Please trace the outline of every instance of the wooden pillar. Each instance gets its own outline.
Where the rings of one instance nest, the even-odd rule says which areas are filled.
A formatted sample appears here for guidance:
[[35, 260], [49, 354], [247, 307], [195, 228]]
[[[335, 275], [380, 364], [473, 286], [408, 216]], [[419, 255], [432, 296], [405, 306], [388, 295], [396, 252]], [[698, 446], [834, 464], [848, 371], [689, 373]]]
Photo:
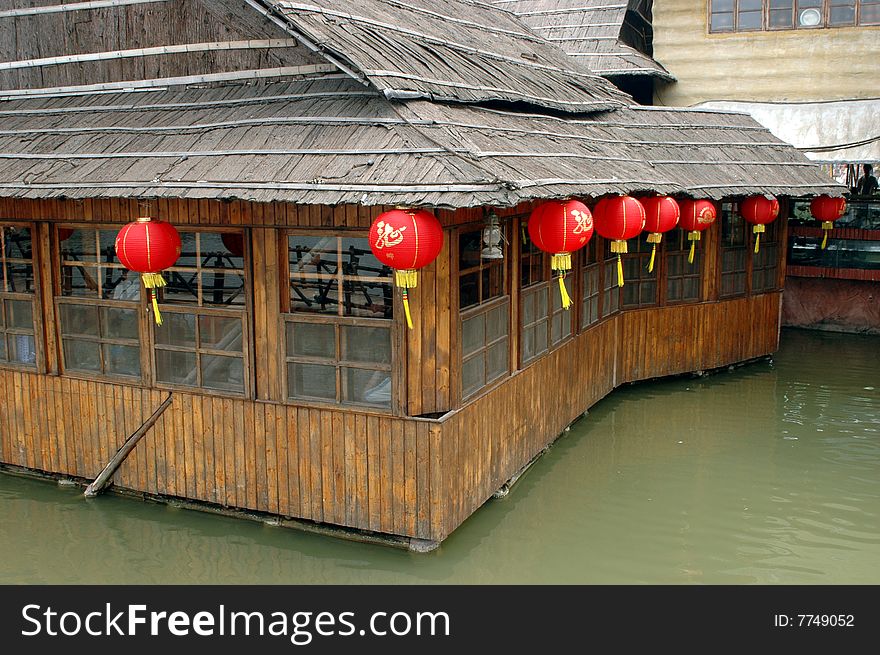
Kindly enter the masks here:
[[55, 268], [52, 258], [51, 238], [52, 224], [45, 222], [38, 222], [35, 226], [32, 236], [33, 265], [37, 288], [37, 302], [35, 306], [35, 333], [38, 340], [42, 337], [42, 348], [37, 349], [42, 352], [41, 370], [53, 375], [58, 375], [60, 370], [58, 345], [56, 329], [57, 322], [55, 314], [53, 272]]
[[448, 411], [451, 407], [452, 307], [451, 280], [451, 241], [454, 233], [447, 229], [444, 233], [443, 248], [435, 261], [419, 271], [418, 286], [408, 293], [413, 322], [413, 330], [406, 329], [405, 320], [399, 323], [404, 333], [406, 367], [406, 414], [411, 416]]
[[251, 253], [253, 284], [253, 300], [254, 360], [252, 368], [260, 372], [256, 377], [256, 399], [282, 401], [282, 390], [281, 377], [283, 373], [284, 336], [280, 313], [280, 299], [281, 295], [279, 233], [276, 228], [252, 228], [251, 233]]
[[700, 247], [702, 251], [703, 263], [701, 294], [700, 301], [716, 301], [719, 297], [719, 293], [721, 258], [720, 254], [721, 240], [721, 221], [723, 220], [721, 202], [714, 202], [717, 219], [709, 228], [702, 233]]

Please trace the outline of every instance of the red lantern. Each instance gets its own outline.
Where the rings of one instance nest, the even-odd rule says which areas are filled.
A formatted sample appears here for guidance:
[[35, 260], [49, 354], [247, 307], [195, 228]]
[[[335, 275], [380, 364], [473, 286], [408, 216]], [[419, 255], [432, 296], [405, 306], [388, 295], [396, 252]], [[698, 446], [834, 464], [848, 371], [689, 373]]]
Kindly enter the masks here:
[[646, 219], [644, 231], [649, 232], [647, 242], [653, 244], [651, 256], [648, 267], [649, 272], [653, 272], [657, 244], [661, 242], [663, 233], [671, 230], [678, 224], [680, 213], [679, 205], [674, 199], [668, 196], [645, 197], [639, 200], [645, 209]]
[[629, 196], [612, 196], [601, 199], [597, 204], [594, 213], [595, 228], [597, 233], [604, 238], [612, 240], [610, 252], [618, 254], [618, 286], [624, 286], [623, 268], [620, 254], [628, 253], [627, 240], [636, 236], [644, 229], [646, 217], [645, 209], [639, 201]]
[[700, 240], [700, 233], [715, 222], [717, 215], [715, 205], [709, 200], [702, 199], [698, 200], [683, 200], [680, 205], [680, 212], [679, 227], [688, 231], [688, 239], [691, 243], [688, 262], [692, 264], [694, 258], [695, 242]]
[[236, 257], [242, 257], [244, 253], [244, 246], [243, 235], [237, 232], [221, 233], [221, 240], [223, 244], [232, 255]]
[[814, 198], [811, 202], [810, 207], [813, 217], [822, 221], [822, 228], [824, 232], [821, 248], [825, 249], [827, 244], [828, 234], [833, 227], [833, 222], [844, 215], [846, 208], [846, 203], [845, 199], [841, 197], [835, 198], [823, 194]]
[[753, 231], [756, 236], [754, 253], [759, 253], [760, 234], [765, 232], [765, 225], [775, 220], [779, 212], [779, 202], [774, 198], [761, 195], [754, 195], [745, 199], [740, 205], [739, 209], [740, 213], [747, 222], [753, 224]]
[[395, 209], [381, 214], [373, 221], [369, 234], [369, 241], [372, 252], [380, 261], [395, 270], [395, 285], [402, 288], [404, 308], [408, 327], [413, 328], [408, 301], [408, 289], [417, 287], [417, 270], [433, 262], [439, 254], [443, 246], [443, 233], [441, 225], [434, 215], [424, 210], [409, 210]]
[[588, 243], [594, 231], [592, 214], [586, 206], [577, 200], [568, 200], [563, 202], [554, 201], [545, 202], [533, 210], [527, 224], [529, 236], [536, 247], [545, 252], [551, 253], [551, 269], [560, 273], [558, 277], [563, 309], [568, 309], [572, 304], [564, 283], [565, 276], [571, 268], [571, 252], [576, 251]]
[[117, 256], [122, 264], [128, 269], [140, 273], [145, 287], [150, 290], [155, 318], [157, 325], [161, 325], [162, 321], [158, 306], [156, 289], [167, 284], [160, 272], [174, 264], [179, 257], [181, 249], [181, 239], [176, 229], [168, 223], [144, 217], [125, 225], [117, 234], [115, 245]]

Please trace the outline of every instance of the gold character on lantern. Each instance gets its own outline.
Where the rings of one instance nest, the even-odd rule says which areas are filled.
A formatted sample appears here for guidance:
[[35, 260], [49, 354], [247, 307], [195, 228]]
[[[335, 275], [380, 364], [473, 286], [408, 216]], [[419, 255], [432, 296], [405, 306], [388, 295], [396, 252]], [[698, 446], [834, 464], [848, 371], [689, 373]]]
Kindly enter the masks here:
[[387, 247], [392, 247], [401, 243], [404, 237], [402, 233], [406, 230], [406, 226], [402, 226], [396, 229], [392, 226], [382, 221], [377, 224], [377, 238], [375, 244], [375, 248], [380, 250]]
[[591, 213], [582, 212], [579, 210], [572, 210], [571, 214], [575, 218], [576, 224], [572, 231], [573, 234], [581, 234], [591, 232], [593, 224]]

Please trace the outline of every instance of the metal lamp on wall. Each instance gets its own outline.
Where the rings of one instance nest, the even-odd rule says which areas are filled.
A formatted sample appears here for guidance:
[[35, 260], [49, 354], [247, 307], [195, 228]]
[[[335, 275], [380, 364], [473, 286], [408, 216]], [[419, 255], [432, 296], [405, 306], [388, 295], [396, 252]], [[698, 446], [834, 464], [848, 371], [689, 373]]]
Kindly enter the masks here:
[[482, 232], [483, 247], [481, 251], [481, 258], [485, 260], [499, 260], [504, 258], [502, 243], [504, 242], [504, 236], [497, 215], [493, 213], [486, 218], [486, 225]]

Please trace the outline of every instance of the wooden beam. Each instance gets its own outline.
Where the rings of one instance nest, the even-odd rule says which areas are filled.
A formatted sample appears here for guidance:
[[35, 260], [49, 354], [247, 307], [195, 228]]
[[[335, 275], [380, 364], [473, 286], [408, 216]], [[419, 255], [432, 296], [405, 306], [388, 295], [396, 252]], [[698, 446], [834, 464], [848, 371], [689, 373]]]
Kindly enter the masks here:
[[[411, 149], [367, 150], [329, 150], [313, 149], [269, 150], [227, 150], [205, 151], [167, 151], [153, 152], [147, 151], [92, 153], [61, 152], [43, 153], [16, 153], [0, 152], [0, 159], [41, 160], [91, 159], [162, 158], [237, 156], [302, 156], [307, 155], [330, 156], [387, 155], [417, 155], [450, 153], [446, 148], [413, 148]], [[451, 151], [462, 155], [468, 151]]]
[[169, 45], [131, 49], [107, 51], [4, 62], [0, 62], [0, 71], [77, 63], [175, 54], [210, 51], [240, 50], [296, 47], [298, 42], [294, 39], [264, 39], [258, 40], [219, 41]]
[[36, 15], [69, 12], [74, 11], [111, 8], [128, 5], [156, 3], [165, 2], [169, 0], [93, 0], [93, 1], [70, 3], [57, 5], [34, 7], [0, 11], [0, 18], [7, 18]]
[[305, 35], [294, 29], [290, 22], [283, 20], [273, 13], [272, 13], [255, 0], [245, 0], [245, 2], [262, 14], [286, 32], [294, 36], [298, 40], [307, 48], [333, 64], [338, 69], [365, 86], [369, 86], [369, 82], [365, 78], [363, 74], [328, 52], [326, 48], [315, 43]]
[[116, 471], [140, 440], [153, 426], [171, 404], [173, 395], [169, 393], [167, 397], [140, 428], [132, 434], [128, 438], [92, 483], [88, 485], [84, 493], [85, 497], [96, 497], [109, 484], [112, 477]]
[[38, 97], [96, 93], [111, 91], [132, 91], [153, 88], [224, 81], [310, 75], [335, 72], [338, 68], [329, 64], [315, 64], [311, 65], [245, 70], [199, 75], [113, 82], [86, 85], [8, 90], [4, 91], [0, 100], [34, 96]]

